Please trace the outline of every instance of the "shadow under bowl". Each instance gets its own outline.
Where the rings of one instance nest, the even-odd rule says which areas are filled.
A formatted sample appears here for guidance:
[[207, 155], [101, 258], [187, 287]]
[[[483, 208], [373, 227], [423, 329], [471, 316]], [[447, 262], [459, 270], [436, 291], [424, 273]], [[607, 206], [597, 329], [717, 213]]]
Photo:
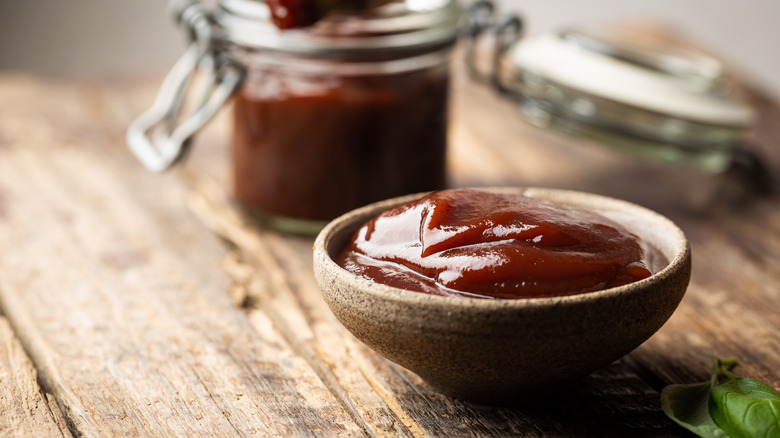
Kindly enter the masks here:
[[314, 272], [324, 298], [336, 318], [356, 337], [379, 354], [417, 374], [437, 391], [461, 399], [489, 404], [507, 404], [553, 396], [590, 373], [624, 356], [654, 334], [670, 317], [683, 297], [690, 279], [691, 261], [689, 243], [681, 230], [670, 220], [652, 211], [628, 202], [587, 193], [553, 189], [527, 188], [491, 188], [479, 190], [518, 194], [594, 211], [620, 224], [660, 251], [671, 262], [655, 275], [637, 282], [600, 291], [560, 297], [498, 300], [435, 296], [388, 286], [353, 274], [333, 262], [357, 229], [378, 214], [392, 207], [420, 198], [420, 194], [386, 200], [351, 211], [329, 223], [316, 238], [314, 250]]

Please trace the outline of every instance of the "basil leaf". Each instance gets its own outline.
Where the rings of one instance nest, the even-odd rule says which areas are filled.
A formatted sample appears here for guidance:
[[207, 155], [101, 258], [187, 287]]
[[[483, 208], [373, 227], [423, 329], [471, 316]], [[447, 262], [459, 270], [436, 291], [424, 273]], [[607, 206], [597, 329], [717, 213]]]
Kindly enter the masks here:
[[710, 415], [708, 406], [711, 390], [717, 382], [717, 373], [712, 380], [700, 383], [667, 385], [661, 392], [661, 402], [662, 408], [666, 415], [681, 426], [703, 438], [728, 438], [727, 434], [717, 425]]
[[709, 412], [715, 423], [731, 437], [736, 438], [750, 438], [755, 437], [770, 438], [780, 438], [780, 394], [769, 386], [757, 380], [748, 378], [731, 378], [711, 389], [709, 400]]

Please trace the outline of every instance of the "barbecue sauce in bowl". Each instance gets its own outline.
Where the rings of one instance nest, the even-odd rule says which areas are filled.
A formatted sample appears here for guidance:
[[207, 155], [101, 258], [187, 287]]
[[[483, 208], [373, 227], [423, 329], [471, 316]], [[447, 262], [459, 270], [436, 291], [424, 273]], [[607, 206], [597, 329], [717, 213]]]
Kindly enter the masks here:
[[660, 253], [619, 224], [595, 212], [516, 194], [497, 193], [474, 190], [445, 190], [433, 193], [418, 200], [387, 210], [360, 228], [336, 260], [338, 264], [357, 275], [391, 286], [434, 295], [510, 299], [560, 296], [584, 293], [620, 286], [647, 278], [668, 264]]

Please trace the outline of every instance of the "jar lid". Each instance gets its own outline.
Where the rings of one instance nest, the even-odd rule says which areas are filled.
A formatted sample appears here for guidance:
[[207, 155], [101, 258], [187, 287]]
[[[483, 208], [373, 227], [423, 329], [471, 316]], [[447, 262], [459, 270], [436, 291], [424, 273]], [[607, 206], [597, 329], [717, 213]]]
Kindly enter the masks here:
[[753, 111], [733, 96], [719, 61], [695, 50], [666, 42], [657, 38], [627, 35], [607, 26], [591, 26], [523, 39], [511, 48], [508, 56], [516, 76], [534, 77], [589, 95], [675, 118], [710, 125], [737, 128], [749, 127], [755, 117]]
[[269, 7], [264, 1], [246, 0], [220, 0], [220, 11], [215, 16], [216, 23], [222, 31], [220, 39], [250, 48], [316, 55], [348, 54], [352, 55], [401, 50], [419, 50], [453, 44], [457, 36], [461, 20], [461, 12], [456, 0], [392, 0], [380, 6], [372, 8], [361, 14], [337, 13], [329, 14], [313, 25], [305, 28], [280, 30], [272, 22]]

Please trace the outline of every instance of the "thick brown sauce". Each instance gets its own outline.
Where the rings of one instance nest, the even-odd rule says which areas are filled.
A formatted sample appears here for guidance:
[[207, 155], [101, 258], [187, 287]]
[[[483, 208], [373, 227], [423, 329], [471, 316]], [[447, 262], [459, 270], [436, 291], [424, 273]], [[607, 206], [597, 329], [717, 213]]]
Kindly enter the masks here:
[[619, 286], [647, 278], [668, 263], [659, 252], [646, 246], [634, 235], [618, 224], [596, 213], [519, 195], [499, 194], [474, 190], [446, 190], [433, 193], [417, 201], [388, 210], [364, 225], [338, 257], [337, 262], [351, 272], [391, 286], [437, 295], [452, 295], [506, 299], [571, 295]]
[[272, 22], [280, 29], [290, 29], [307, 27], [312, 25], [329, 14], [334, 12], [358, 14], [362, 12], [378, 3], [381, 4], [381, 1], [359, 0], [265, 0], [271, 13]]
[[398, 74], [343, 77], [326, 77], [266, 76], [262, 85], [280, 83], [274, 90], [261, 93], [250, 82], [234, 100], [234, 185], [237, 198], [249, 208], [266, 214], [312, 220], [328, 220], [357, 207], [379, 200], [411, 193], [441, 189], [445, 187], [448, 93], [448, 76], [446, 71], [423, 70]]

